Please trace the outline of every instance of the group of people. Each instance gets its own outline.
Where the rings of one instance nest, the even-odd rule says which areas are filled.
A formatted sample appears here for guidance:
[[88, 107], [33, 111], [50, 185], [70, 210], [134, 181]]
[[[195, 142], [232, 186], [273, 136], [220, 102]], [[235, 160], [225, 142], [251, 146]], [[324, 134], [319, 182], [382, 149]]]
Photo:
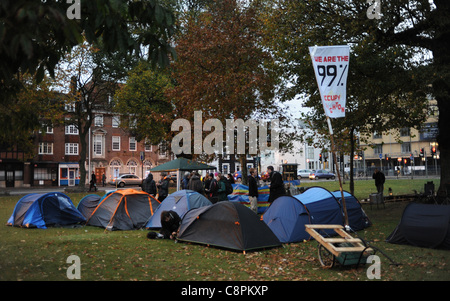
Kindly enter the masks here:
[[[227, 195], [232, 193], [231, 183], [234, 183], [234, 179], [230, 173], [226, 177], [219, 173], [209, 173], [203, 182], [198, 172], [186, 173], [181, 183], [183, 189], [187, 189], [192, 190], [207, 196], [213, 204], [218, 202], [227, 200]], [[170, 210], [161, 212], [161, 229], [159, 233], [151, 231], [147, 234], [147, 238], [152, 239], [157, 238], [172, 239], [176, 239], [176, 232], [181, 223], [181, 219], [175, 211]], [[275, 171], [273, 166], [269, 166], [267, 170], [271, 184], [270, 185], [269, 203], [272, 203], [278, 197], [286, 194], [282, 177], [280, 173]], [[257, 203], [258, 195], [258, 176], [255, 168], [249, 170], [250, 175], [248, 179], [249, 190], [248, 195], [250, 203], [250, 209], [256, 213], [258, 209]], [[156, 186], [158, 186], [153, 179], [153, 175], [149, 174], [142, 186], [143, 190], [151, 194], [156, 192]], [[158, 200], [162, 201], [168, 195], [168, 187], [169, 177], [164, 177], [159, 184], [159, 195]]]
[[[220, 173], [209, 173], [203, 180], [198, 172], [194, 171], [190, 173], [186, 172], [181, 182], [181, 188], [195, 191], [206, 196], [213, 204], [222, 201], [228, 200], [227, 196], [233, 192], [232, 184], [236, 183], [231, 173], [226, 176]], [[142, 190], [157, 198], [161, 203], [168, 195], [170, 176], [162, 175], [163, 177], [159, 183], [156, 183], [151, 172], [143, 182], [142, 186]], [[286, 194], [282, 177], [280, 173], [274, 170], [273, 166], [268, 166], [267, 171], [269, 175], [270, 186], [269, 203], [271, 203], [278, 197]], [[249, 171], [248, 185], [249, 189], [248, 195], [250, 203], [250, 208], [257, 214], [258, 184], [258, 176], [255, 168], [250, 168]]]

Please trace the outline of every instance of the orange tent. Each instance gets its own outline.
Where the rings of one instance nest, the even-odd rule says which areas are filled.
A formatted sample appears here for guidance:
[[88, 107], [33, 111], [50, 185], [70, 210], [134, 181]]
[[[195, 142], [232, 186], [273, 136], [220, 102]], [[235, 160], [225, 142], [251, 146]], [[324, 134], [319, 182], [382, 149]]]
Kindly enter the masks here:
[[86, 226], [87, 225], [103, 227], [108, 230], [128, 230], [139, 229], [145, 226], [145, 224], [152, 215], [160, 203], [156, 198], [145, 192], [132, 189], [120, 189], [107, 194], [100, 200], [98, 205], [87, 220]]

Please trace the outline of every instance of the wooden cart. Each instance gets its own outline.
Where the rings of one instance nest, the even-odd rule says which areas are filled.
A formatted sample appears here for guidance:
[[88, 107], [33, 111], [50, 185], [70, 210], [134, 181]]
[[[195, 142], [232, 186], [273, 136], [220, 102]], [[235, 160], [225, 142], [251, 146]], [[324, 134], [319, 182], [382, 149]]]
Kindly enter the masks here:
[[[374, 252], [373, 248], [365, 245], [365, 244], [361, 239], [353, 237], [345, 231], [343, 225], [314, 225], [305, 225], [306, 231], [319, 243], [318, 252], [319, 260], [322, 266], [330, 268], [333, 267], [336, 261], [343, 265], [359, 265], [360, 263], [365, 264], [368, 256]], [[334, 230], [338, 236], [334, 237], [325, 237], [318, 232], [323, 230]]]

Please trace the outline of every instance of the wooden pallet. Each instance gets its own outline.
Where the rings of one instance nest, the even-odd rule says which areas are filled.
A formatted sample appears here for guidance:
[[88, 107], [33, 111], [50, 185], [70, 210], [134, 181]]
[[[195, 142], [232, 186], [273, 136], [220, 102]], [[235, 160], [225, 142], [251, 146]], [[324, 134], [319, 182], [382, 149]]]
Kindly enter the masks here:
[[[358, 253], [365, 252], [369, 252], [374, 251], [370, 248], [367, 248], [363, 243], [361, 239], [352, 237], [351, 235], [345, 232], [342, 225], [314, 225], [305, 225], [306, 231], [317, 241], [336, 257], [340, 256], [344, 253], [349, 253], [354, 252]], [[317, 230], [328, 230], [330, 229], [334, 230], [340, 237], [333, 237], [327, 238], [322, 236]]]

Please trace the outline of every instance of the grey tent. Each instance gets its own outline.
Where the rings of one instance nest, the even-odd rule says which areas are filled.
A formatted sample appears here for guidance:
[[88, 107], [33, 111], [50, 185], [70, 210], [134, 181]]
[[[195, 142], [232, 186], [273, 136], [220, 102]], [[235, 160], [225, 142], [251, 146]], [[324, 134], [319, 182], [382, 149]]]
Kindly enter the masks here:
[[190, 210], [185, 215], [179, 228], [177, 239], [181, 241], [192, 242], [230, 249], [243, 251], [275, 247], [281, 246], [281, 243], [268, 226], [249, 208], [239, 203], [235, 202], [223, 201], [214, 204], [210, 206], [206, 206]]
[[203, 195], [197, 192], [190, 190], [180, 190], [169, 195], [159, 206], [146, 224], [145, 228], [161, 228], [161, 214], [163, 211], [167, 211], [171, 210], [176, 212], [181, 218], [190, 210], [196, 208], [212, 205], [212, 203]]
[[89, 194], [82, 198], [79, 203], [78, 202], [77, 208], [82, 215], [87, 219], [89, 218], [98, 205], [101, 198], [103, 198], [99, 195], [95, 194]]
[[395, 244], [405, 244], [419, 247], [443, 249], [450, 249], [450, 205], [436, 205], [428, 204], [412, 203], [407, 205], [404, 211], [400, 222], [391, 234], [387, 237], [386, 241]]

